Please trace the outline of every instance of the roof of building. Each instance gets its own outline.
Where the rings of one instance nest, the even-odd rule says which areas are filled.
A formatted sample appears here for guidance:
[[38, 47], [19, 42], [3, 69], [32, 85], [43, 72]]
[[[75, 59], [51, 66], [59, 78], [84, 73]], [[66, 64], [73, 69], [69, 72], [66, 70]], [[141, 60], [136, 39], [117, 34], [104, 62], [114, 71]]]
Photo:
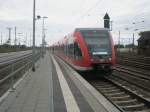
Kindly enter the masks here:
[[110, 18], [107, 12], [104, 17], [104, 19], [110, 19]]
[[140, 39], [139, 37], [138, 41], [149, 40], [150, 40], [150, 31], [146, 31], [142, 32], [138, 35], [140, 35]]
[[86, 30], [102, 30], [109, 31], [109, 29], [105, 28], [76, 28], [75, 31], [79, 31], [83, 30], [81, 31]]

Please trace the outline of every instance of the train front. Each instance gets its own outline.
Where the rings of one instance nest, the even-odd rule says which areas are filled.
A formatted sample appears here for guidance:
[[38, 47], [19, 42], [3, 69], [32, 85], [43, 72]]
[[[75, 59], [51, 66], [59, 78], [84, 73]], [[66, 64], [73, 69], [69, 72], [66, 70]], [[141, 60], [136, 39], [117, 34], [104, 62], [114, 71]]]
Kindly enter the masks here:
[[81, 30], [81, 34], [84, 39], [89, 55], [90, 59], [91, 66], [95, 69], [97, 70], [101, 70], [105, 71], [110, 72], [113, 70], [113, 66], [115, 63], [115, 57], [114, 46], [111, 35], [109, 31], [110, 30], [104, 29], [87, 29], [85, 30]]

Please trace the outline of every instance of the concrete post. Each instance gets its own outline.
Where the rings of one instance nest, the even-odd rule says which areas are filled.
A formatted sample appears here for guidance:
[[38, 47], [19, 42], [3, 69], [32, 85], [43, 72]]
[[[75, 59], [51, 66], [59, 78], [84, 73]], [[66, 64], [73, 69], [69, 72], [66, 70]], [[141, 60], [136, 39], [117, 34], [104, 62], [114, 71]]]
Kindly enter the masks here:
[[32, 53], [32, 70], [34, 73], [35, 69], [35, 59], [34, 61], [35, 53], [35, 12], [36, 14], [35, 10], [36, 6], [35, 3], [36, 5], [36, 0], [33, 0], [33, 40]]

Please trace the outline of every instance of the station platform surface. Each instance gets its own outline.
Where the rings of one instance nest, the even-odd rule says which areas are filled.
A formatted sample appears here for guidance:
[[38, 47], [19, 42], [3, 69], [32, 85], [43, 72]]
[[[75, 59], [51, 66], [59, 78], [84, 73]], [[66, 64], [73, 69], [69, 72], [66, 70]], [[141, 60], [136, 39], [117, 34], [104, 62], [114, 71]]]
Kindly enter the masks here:
[[0, 102], [0, 112], [119, 112], [119, 110], [115, 107], [96, 90], [77, 73], [70, 67], [61, 60], [59, 58], [55, 57], [49, 53], [48, 52], [44, 58], [39, 60], [36, 64], [36, 71], [34, 72], [30, 71], [25, 74], [23, 78], [18, 81], [15, 85], [15, 89], [13, 92], [9, 92], [9, 94], [3, 96], [4, 98]]

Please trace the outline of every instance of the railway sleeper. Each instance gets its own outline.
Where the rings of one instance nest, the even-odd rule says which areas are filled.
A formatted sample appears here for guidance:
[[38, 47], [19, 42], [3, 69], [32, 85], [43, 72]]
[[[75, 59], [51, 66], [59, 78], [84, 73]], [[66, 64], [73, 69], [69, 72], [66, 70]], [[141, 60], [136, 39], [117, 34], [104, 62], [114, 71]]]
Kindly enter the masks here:
[[109, 86], [111, 84], [107, 83], [103, 84], [104, 83], [92, 83], [97, 86], [99, 85], [100, 86]]
[[123, 101], [127, 100], [132, 99], [130, 95], [126, 95], [124, 96], [114, 96], [110, 97], [111, 100], [116, 101]]
[[93, 85], [101, 85], [99, 86], [111, 85], [109, 83], [97, 82], [92, 82]]
[[112, 93], [117, 93], [122, 91], [119, 89], [113, 89], [111, 90], [103, 90], [103, 92], [107, 94]]
[[128, 111], [141, 111], [146, 109], [145, 104], [141, 103], [139, 104], [132, 105], [126, 106], [120, 106], [123, 110]]
[[124, 96], [125, 94], [125, 92], [119, 92], [117, 93], [106, 93], [105, 92], [106, 96], [110, 97], [119, 96]]
[[[144, 80], [142, 81], [142, 80], [141, 81], [140, 80], [138, 81], [138, 80], [136, 80], [134, 77], [133, 78], [129, 76], [129, 78], [127, 78], [126, 76], [122, 76], [121, 78], [120, 76], [117, 75], [113, 75], [121, 79], [119, 82], [122, 83], [123, 81], [121, 82], [121, 80], [125, 80], [124, 86], [125, 84], [126, 83], [127, 86], [128, 87], [129, 84], [128, 83], [132, 83], [137, 86], [140, 87], [142, 89], [144, 88], [145, 90], [150, 91], [149, 86], [150, 83], [145, 81]], [[132, 86], [129, 88], [128, 89], [133, 89], [131, 88]], [[136, 80], [136, 82], [133, 81]], [[117, 79], [116, 79], [117, 80]], [[127, 81], [128, 81], [128, 82]], [[127, 83], [126, 82], [127, 82]], [[144, 83], [143, 82], [144, 82]], [[133, 91], [133, 90], [132, 91]]]
[[[134, 111], [135, 112], [150, 112], [150, 109], [143, 109], [145, 110], [138, 111]], [[131, 111], [127, 111], [130, 112], [131, 112]], [[132, 112], [133, 112], [133, 111], [132, 111]]]
[[105, 91], [103, 90], [108, 91], [106, 90], [110, 91], [109, 90], [117, 89], [117, 88], [113, 86], [111, 87], [95, 87], [102, 91]]
[[96, 87], [101, 88], [113, 88], [115, 86], [111, 85], [95, 85]]
[[120, 101], [115, 101], [116, 104], [120, 106], [128, 105], [132, 105], [140, 103], [136, 100], [138, 99], [128, 99], [130, 100]]

